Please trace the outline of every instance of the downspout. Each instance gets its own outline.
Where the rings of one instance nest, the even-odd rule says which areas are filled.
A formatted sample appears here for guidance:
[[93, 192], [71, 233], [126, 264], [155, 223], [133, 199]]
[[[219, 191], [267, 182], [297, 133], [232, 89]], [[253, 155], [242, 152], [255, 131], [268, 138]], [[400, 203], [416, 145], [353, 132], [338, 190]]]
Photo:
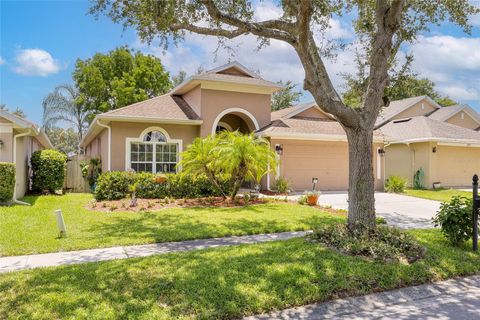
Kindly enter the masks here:
[[107, 125], [101, 123], [100, 120], [97, 120], [97, 124], [101, 127], [106, 128], [108, 131], [108, 145], [107, 162], [107, 171], [111, 171], [111, 127]]
[[[13, 162], [15, 166], [15, 174], [17, 171], [17, 144], [17, 138], [29, 135], [31, 134], [31, 129], [27, 129], [29, 130], [27, 132], [14, 135], [13, 140]], [[22, 201], [18, 200], [16, 196], [17, 186], [17, 182], [16, 180], [14, 186], [13, 199], [12, 197], [13, 202], [17, 204], [30, 206], [30, 204]]]

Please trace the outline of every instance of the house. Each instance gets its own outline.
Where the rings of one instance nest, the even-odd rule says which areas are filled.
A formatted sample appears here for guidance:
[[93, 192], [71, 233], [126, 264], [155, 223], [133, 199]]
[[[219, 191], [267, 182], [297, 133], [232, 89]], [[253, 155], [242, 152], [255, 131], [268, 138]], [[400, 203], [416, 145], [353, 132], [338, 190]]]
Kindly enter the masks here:
[[434, 182], [439, 182], [446, 187], [470, 186], [473, 174], [480, 172], [480, 132], [476, 130], [480, 124], [480, 117], [472, 108], [462, 105], [447, 107], [441, 107], [428, 97], [422, 96], [395, 101], [383, 110], [377, 121], [377, 129], [384, 135], [385, 143], [385, 174], [387, 178], [393, 175], [405, 177], [412, 186], [415, 174], [419, 170], [423, 171], [423, 187], [431, 188]]
[[[278, 84], [266, 80], [237, 62], [233, 62], [188, 79], [167, 94], [111, 111], [96, 116], [81, 143], [87, 155], [102, 158], [102, 171], [120, 171], [132, 168], [136, 171], [146, 171], [155, 173], [174, 172], [182, 168], [175, 168], [180, 158], [180, 152], [197, 137], [204, 137], [222, 130], [238, 130], [242, 132], [253, 132], [268, 139], [272, 149], [276, 151], [280, 160], [278, 176], [286, 177], [294, 190], [303, 191], [312, 187], [312, 178], [318, 178], [318, 187], [323, 190], [346, 190], [348, 186], [348, 148], [346, 135], [339, 123], [330, 115], [325, 113], [313, 103], [301, 105], [271, 113], [271, 94], [281, 88]], [[383, 187], [383, 162], [380, 151], [383, 147], [383, 138], [376, 134], [374, 149], [374, 160], [376, 185], [379, 190]], [[268, 176], [262, 183], [263, 188], [269, 188], [276, 177]]]
[[35, 124], [23, 118], [14, 115], [3, 110], [0, 110], [0, 162], [11, 162], [16, 164], [16, 182], [14, 195], [14, 199], [22, 198], [28, 189], [30, 176], [29, 161], [31, 154], [35, 151], [41, 149], [53, 148], [53, 146], [45, 133]]

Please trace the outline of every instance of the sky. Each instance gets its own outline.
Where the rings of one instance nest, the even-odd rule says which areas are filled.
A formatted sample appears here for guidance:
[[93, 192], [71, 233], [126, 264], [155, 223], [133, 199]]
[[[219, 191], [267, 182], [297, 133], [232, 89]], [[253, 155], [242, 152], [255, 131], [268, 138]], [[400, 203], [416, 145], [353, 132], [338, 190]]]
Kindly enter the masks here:
[[[183, 70], [192, 75], [200, 67], [207, 69], [235, 60], [261, 74], [265, 79], [273, 81], [292, 81], [302, 87], [304, 72], [297, 56], [290, 46], [279, 41], [272, 41], [270, 46], [258, 51], [256, 38], [248, 36], [229, 42], [234, 51], [220, 50], [214, 55], [217, 42], [215, 38], [197, 35], [187, 35], [186, 40], [177, 46], [170, 46], [166, 52], [154, 43], [150, 45], [141, 43], [134, 30], [125, 30], [104, 17], [97, 19], [87, 13], [89, 6], [89, 1], [12, 1], [0, 0], [0, 104], [6, 104], [11, 110], [20, 107], [30, 119], [41, 124], [43, 98], [58, 85], [72, 82], [72, 74], [77, 59], [86, 59], [98, 52], [105, 53], [119, 46], [127, 45], [134, 49], [159, 57], [167, 70], [173, 75]], [[427, 77], [436, 83], [436, 89], [443, 95], [447, 95], [459, 102], [468, 104], [480, 112], [480, 14], [472, 18], [473, 30], [471, 35], [464, 34], [459, 28], [449, 23], [444, 23], [440, 26], [432, 26], [431, 31], [421, 35], [416, 43], [404, 46], [404, 52], [413, 53], [415, 58], [413, 69], [422, 77]], [[335, 60], [326, 61], [327, 69], [337, 90], [342, 91], [343, 78], [339, 74], [354, 72], [354, 45], [339, 53]], [[326, 37], [353, 43], [355, 39], [349, 17], [332, 19]], [[280, 11], [269, 0], [256, 3], [256, 19], [263, 20], [278, 16]], [[301, 100], [308, 101], [312, 97], [306, 92]], [[480, 6], [480, 0], [470, 0], [476, 5]]]

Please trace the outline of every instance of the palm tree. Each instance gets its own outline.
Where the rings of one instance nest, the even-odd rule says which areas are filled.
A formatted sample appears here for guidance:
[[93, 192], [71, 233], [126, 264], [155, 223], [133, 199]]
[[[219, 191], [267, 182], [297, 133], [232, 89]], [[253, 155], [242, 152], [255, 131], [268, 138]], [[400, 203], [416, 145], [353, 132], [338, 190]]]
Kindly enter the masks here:
[[[77, 89], [74, 86], [67, 84], [56, 86], [53, 92], [49, 93], [43, 101], [43, 126], [46, 131], [55, 126], [59, 122], [64, 122], [73, 126], [77, 133], [79, 142], [82, 138], [84, 133], [88, 126], [88, 117], [90, 113], [84, 109], [82, 104], [78, 103], [78, 98], [79, 94]], [[76, 149], [79, 149], [78, 144]]]

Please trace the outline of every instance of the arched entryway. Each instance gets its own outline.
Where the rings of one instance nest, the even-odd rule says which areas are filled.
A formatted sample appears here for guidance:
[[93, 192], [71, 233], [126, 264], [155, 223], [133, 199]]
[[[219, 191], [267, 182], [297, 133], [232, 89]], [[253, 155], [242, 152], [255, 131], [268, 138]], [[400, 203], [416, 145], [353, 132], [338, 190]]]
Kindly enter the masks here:
[[218, 115], [213, 124], [212, 129], [212, 134], [221, 131], [237, 131], [244, 133], [249, 133], [260, 129], [257, 121], [251, 113], [246, 110], [239, 108], [231, 108], [225, 110]]

